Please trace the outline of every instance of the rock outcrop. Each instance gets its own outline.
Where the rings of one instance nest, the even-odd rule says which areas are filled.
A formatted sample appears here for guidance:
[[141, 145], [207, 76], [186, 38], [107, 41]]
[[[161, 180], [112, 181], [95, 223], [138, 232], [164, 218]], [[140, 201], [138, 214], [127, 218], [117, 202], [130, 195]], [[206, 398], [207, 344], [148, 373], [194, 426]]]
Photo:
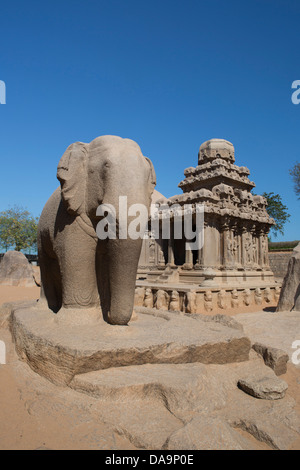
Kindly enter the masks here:
[[12, 286], [25, 287], [32, 287], [36, 285], [34, 278], [33, 269], [31, 265], [23, 253], [16, 251], [7, 251], [4, 256], [1, 262], [0, 267], [0, 285]]
[[277, 312], [294, 310], [300, 312], [300, 242], [294, 250], [291, 258], [288, 265], [288, 269], [285, 277], [283, 283], [279, 300], [277, 308]]

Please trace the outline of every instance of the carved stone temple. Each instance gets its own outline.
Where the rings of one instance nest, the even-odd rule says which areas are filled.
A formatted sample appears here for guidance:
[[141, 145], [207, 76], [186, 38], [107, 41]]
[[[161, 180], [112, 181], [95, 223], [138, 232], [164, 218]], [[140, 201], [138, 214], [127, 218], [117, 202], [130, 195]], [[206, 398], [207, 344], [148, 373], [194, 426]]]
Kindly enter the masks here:
[[[258, 306], [264, 307], [277, 301], [280, 293], [280, 285], [274, 281], [273, 273], [270, 269], [268, 257], [268, 233], [274, 221], [266, 211], [267, 202], [265, 198], [250, 192], [256, 186], [249, 178], [250, 173], [248, 167], [235, 165], [234, 145], [224, 139], [212, 139], [202, 144], [199, 149], [197, 166], [188, 168], [184, 172], [185, 177], [178, 185], [183, 193], [167, 199], [155, 191], [152, 202], [161, 207], [179, 205], [181, 209], [187, 204], [191, 205], [194, 218], [197, 204], [204, 205], [204, 240], [203, 247], [197, 250], [187, 250], [185, 238], [178, 239], [174, 237], [174, 216], [170, 222], [170, 239], [152, 237], [150, 222], [148, 234], [144, 241], [139, 263], [136, 292], [136, 305], [194, 313], [223, 312], [228, 309]], [[162, 209], [160, 223], [162, 223]]]

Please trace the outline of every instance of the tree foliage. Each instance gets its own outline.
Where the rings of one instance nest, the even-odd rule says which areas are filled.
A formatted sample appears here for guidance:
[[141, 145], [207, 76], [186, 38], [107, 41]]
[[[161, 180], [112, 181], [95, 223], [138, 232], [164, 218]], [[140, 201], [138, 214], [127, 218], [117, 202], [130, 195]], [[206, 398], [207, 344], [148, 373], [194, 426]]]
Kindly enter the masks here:
[[17, 251], [24, 250], [36, 246], [37, 236], [37, 230], [38, 218], [34, 218], [28, 211], [23, 208], [15, 205], [14, 207], [0, 213], [0, 242], [2, 249], [8, 250], [10, 247]]
[[268, 193], [265, 192], [261, 195], [266, 198], [268, 205], [266, 209], [268, 213], [275, 221], [276, 225], [272, 226], [271, 231], [276, 238], [279, 233], [284, 236], [284, 225], [289, 221], [290, 215], [288, 212], [288, 207], [283, 204], [281, 196], [278, 194], [274, 194], [274, 192]]
[[290, 175], [291, 175], [293, 179], [295, 192], [298, 197], [299, 200], [300, 198], [300, 164], [298, 161], [290, 171]]

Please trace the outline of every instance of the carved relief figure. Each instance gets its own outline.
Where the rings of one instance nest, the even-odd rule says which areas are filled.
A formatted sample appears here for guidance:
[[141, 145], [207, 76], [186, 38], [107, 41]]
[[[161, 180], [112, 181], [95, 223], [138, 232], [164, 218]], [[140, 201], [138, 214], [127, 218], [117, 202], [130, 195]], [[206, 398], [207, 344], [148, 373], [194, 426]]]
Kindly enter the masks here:
[[180, 310], [179, 297], [179, 293], [175, 290], [173, 290], [170, 297], [170, 302], [169, 309], [172, 311], [178, 311]]
[[243, 300], [245, 305], [248, 306], [250, 305], [251, 301], [251, 293], [250, 289], [245, 289], [243, 292]]
[[232, 308], [237, 308], [239, 305], [239, 295], [237, 290], [235, 289], [234, 289], [231, 294], [231, 304]]
[[252, 238], [250, 234], [246, 234], [245, 239], [245, 256], [246, 264], [249, 265], [252, 263]]
[[149, 243], [149, 262], [150, 264], [154, 264], [155, 262], [155, 239], [154, 241], [151, 237], [151, 233], [150, 231], [150, 235], [148, 243]]
[[144, 306], [148, 308], [153, 308], [153, 297], [151, 288], [147, 288], [145, 292]]
[[165, 261], [164, 254], [160, 245], [158, 245], [158, 262], [159, 266], [165, 266]]
[[212, 292], [209, 290], [205, 292], [204, 297], [204, 304], [205, 310], [209, 312], [212, 311], [213, 307]]
[[252, 256], [253, 262], [256, 266], [258, 263], [258, 256], [257, 245], [257, 241], [256, 237], [253, 237], [252, 244]]
[[268, 303], [272, 302], [272, 295], [271, 290], [268, 286], [264, 291], [264, 300]]
[[226, 293], [225, 290], [220, 290], [219, 294], [218, 292], [218, 297], [217, 304], [220, 309], [226, 309], [227, 307], [226, 297]]
[[155, 305], [157, 309], [162, 310], [168, 310], [168, 295], [166, 291], [162, 290], [158, 290], [156, 294], [156, 300]]
[[195, 313], [196, 311], [196, 293], [191, 291], [185, 293], [185, 311], [188, 313]]
[[228, 232], [227, 235], [225, 239], [226, 241], [226, 260], [229, 265], [232, 265], [233, 263], [234, 256], [233, 247], [233, 242]]
[[255, 302], [257, 305], [261, 305], [262, 303], [262, 293], [260, 288], [256, 288], [255, 291], [255, 295], [254, 300], [255, 298]]
[[233, 242], [232, 251], [233, 249], [233, 255], [235, 263], [239, 263], [240, 259], [239, 261], [239, 244], [236, 237], [234, 237]]
[[267, 266], [269, 265], [268, 254], [268, 242], [266, 236], [263, 236], [262, 243], [262, 254], [263, 266]]

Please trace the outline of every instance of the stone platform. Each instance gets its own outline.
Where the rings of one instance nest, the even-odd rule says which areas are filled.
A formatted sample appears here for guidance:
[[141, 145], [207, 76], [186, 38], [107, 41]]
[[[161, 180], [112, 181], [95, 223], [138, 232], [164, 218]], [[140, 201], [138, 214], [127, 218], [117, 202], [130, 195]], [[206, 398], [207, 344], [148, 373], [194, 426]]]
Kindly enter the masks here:
[[11, 330], [17, 353], [36, 372], [59, 385], [68, 385], [79, 374], [105, 369], [146, 364], [180, 364], [187, 363], [224, 364], [248, 361], [251, 343], [241, 330], [212, 321], [208, 322], [202, 319], [200, 315], [195, 318], [185, 315], [152, 310], [147, 313], [136, 313], [133, 320], [126, 326], [113, 326], [94, 316], [92, 312], [77, 311], [75, 315], [66, 311], [55, 315], [52, 311], [40, 309], [36, 306], [31, 308], [20, 308], [13, 310], [11, 318]]

